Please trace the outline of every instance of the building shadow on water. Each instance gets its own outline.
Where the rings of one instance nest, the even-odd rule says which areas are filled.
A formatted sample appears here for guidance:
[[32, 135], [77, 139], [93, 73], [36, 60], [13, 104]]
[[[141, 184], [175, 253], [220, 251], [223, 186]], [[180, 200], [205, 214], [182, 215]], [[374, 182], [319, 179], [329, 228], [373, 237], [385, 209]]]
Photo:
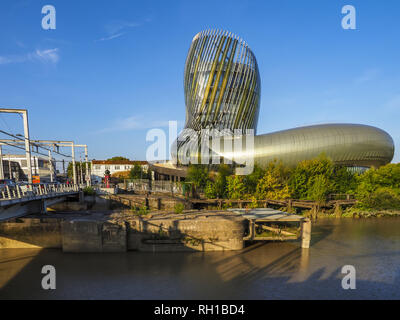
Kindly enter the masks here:
[[[340, 267], [313, 265], [313, 249], [306, 250], [289, 243], [257, 243], [238, 252], [180, 253], [155, 253], [129, 252], [125, 254], [66, 254], [58, 250], [13, 249], [8, 252], [1, 250], [0, 255], [0, 299], [392, 299], [399, 298], [400, 272], [391, 283], [361, 279], [357, 279], [357, 290], [343, 290], [341, 286], [342, 276]], [[55, 265], [57, 280], [57, 290], [42, 290], [41, 285], [41, 267], [47, 264]]]

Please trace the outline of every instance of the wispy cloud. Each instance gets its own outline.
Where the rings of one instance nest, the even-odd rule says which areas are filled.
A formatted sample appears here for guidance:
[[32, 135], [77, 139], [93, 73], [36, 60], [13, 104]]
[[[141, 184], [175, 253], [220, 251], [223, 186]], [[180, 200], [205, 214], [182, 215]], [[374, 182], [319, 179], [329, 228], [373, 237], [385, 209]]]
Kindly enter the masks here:
[[31, 55], [31, 59], [36, 60], [34, 59], [39, 60], [44, 63], [51, 63], [56, 64], [59, 60], [58, 48], [54, 48], [54, 49], [41, 50], [37, 50]]
[[118, 33], [122, 30], [124, 29], [138, 27], [142, 25], [142, 23], [125, 21], [119, 20], [115, 20], [110, 22], [105, 26], [105, 28], [106, 32], [110, 35]]
[[128, 32], [128, 28], [129, 29], [142, 26], [143, 24], [151, 22], [151, 18], [150, 20], [149, 18], [144, 20], [144, 22], [125, 21], [123, 20], [115, 20], [111, 21], [105, 25], [105, 31], [107, 35], [99, 39], [95, 40], [95, 42], [104, 41], [106, 41], [118, 38]]
[[125, 33], [119, 33], [117, 34], [116, 34], [106, 37], [101, 38], [97, 40], [95, 40], [96, 42], [101, 41], [106, 41], [114, 39], [119, 37], [123, 35]]
[[[114, 132], [129, 131], [149, 129], [153, 128], [168, 127], [169, 121], [159, 120], [147, 121], [141, 116], [132, 116], [125, 118], [120, 118], [113, 120], [110, 126], [100, 130], [96, 133], [105, 133]], [[178, 125], [180, 123], [178, 120]]]
[[366, 70], [359, 76], [354, 79], [354, 82], [357, 84], [361, 84], [375, 79], [379, 74], [381, 72], [380, 69], [376, 68], [372, 68]]
[[59, 52], [58, 48], [49, 49], [41, 50], [38, 49], [33, 52], [28, 53], [19, 55], [0, 56], [0, 65], [3, 65], [13, 63], [21, 63], [25, 62], [36, 61], [40, 62], [44, 64], [56, 64], [59, 60]]

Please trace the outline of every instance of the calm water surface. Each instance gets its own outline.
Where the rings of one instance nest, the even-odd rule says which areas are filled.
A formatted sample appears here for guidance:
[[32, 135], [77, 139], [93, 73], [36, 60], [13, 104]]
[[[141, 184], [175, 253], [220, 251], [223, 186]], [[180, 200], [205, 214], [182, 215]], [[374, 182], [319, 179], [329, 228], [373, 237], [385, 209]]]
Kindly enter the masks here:
[[[129, 252], [125, 254], [64, 254], [60, 250], [6, 249], [0, 250], [0, 299], [16, 298], [21, 299], [400, 299], [400, 218], [381, 219], [364, 220], [323, 220], [313, 225], [312, 246], [309, 250], [301, 249], [298, 243], [258, 243], [238, 252], [184, 253], [151, 253]], [[47, 264], [55, 265], [57, 273], [57, 289], [52, 291], [41, 290], [41, 267]], [[341, 286], [341, 268], [345, 265], [353, 265], [357, 272], [356, 290], [343, 290]]]

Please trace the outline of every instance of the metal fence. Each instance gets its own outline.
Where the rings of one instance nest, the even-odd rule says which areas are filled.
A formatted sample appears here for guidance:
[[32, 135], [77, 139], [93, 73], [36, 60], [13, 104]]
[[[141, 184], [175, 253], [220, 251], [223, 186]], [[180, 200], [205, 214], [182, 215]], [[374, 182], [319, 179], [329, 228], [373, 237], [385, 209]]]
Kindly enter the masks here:
[[183, 192], [182, 184], [178, 182], [165, 181], [159, 180], [155, 181], [146, 179], [133, 179], [131, 180], [125, 180], [124, 185], [124, 189], [125, 187], [128, 191], [147, 192], [152, 192], [169, 193], [182, 194]]

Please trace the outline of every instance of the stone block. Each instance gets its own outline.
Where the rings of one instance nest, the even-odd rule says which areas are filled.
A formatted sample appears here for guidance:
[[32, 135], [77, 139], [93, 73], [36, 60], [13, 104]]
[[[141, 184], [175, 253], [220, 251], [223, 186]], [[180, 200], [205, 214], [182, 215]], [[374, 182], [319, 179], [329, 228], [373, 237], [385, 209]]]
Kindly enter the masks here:
[[102, 252], [102, 223], [94, 220], [77, 219], [75, 220], [68, 220], [62, 222], [62, 243], [64, 252]]
[[102, 252], [125, 252], [127, 249], [127, 234], [126, 227], [124, 223], [118, 223], [104, 222], [102, 226]]

